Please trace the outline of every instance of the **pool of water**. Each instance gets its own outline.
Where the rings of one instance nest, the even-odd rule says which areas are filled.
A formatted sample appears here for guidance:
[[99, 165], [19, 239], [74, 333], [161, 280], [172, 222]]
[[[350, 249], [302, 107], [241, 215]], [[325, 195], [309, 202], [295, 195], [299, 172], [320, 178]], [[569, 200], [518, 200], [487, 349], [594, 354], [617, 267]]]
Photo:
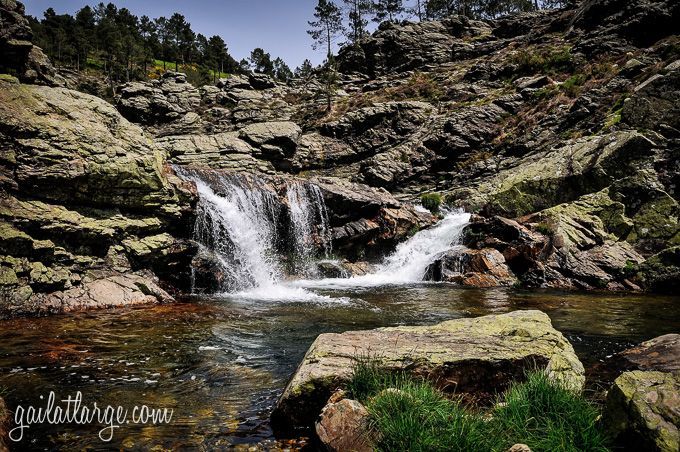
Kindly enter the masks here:
[[319, 296], [297, 301], [294, 295], [280, 301], [276, 296], [200, 297], [170, 305], [90, 312], [47, 318], [0, 321], [0, 386], [5, 388], [4, 398], [12, 408], [21, 405], [45, 406], [39, 397], [53, 390], [60, 399], [81, 390], [85, 403], [131, 407], [143, 404], [175, 410], [171, 425], [124, 426], [116, 431], [112, 443], [102, 443], [97, 436], [102, 426], [64, 426], [34, 425], [25, 431], [22, 447], [34, 450], [192, 448], [207, 450], [238, 444], [257, 443], [273, 439], [268, 420], [273, 404], [314, 338], [321, 333], [410, 324], [430, 324], [450, 319], [527, 309], [539, 309], [551, 316], [554, 326], [568, 337], [587, 368], [609, 355], [638, 342], [663, 334], [680, 331], [680, 298], [642, 295], [586, 294], [502, 289], [474, 290], [442, 285], [417, 284], [404, 286], [312, 289]]

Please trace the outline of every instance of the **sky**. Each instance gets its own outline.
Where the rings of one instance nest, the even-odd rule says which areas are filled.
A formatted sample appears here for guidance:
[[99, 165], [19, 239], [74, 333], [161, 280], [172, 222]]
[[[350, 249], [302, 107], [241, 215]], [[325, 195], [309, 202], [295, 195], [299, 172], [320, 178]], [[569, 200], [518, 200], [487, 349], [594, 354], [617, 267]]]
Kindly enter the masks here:
[[[163, 16], [168, 17], [175, 12], [182, 13], [191, 24], [193, 30], [206, 36], [219, 35], [224, 38], [232, 56], [238, 60], [249, 56], [252, 49], [260, 47], [271, 54], [272, 58], [281, 57], [293, 68], [297, 67], [308, 57], [315, 65], [321, 63], [325, 56], [322, 50], [316, 51], [311, 48], [312, 41], [306, 31], [308, 27], [307, 21], [312, 20], [316, 0], [223, 0], [219, 1], [199, 0], [108, 0], [119, 7], [125, 7], [138, 16], [146, 15], [152, 18]], [[41, 19], [45, 10], [51, 6], [58, 14], [74, 14], [85, 5], [95, 6], [100, 0], [22, 0], [26, 8], [26, 13]]]

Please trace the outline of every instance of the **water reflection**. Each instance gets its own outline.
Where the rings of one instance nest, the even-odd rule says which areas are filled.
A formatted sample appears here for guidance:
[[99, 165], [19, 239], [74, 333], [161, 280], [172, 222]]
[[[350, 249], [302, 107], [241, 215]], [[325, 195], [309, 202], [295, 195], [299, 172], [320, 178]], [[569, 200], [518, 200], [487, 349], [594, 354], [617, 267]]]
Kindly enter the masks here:
[[[25, 404], [39, 405], [39, 396], [53, 390], [62, 397], [82, 390], [87, 402], [131, 406], [145, 404], [175, 409], [175, 416], [170, 426], [125, 426], [117, 431], [112, 445], [97, 441], [98, 426], [32, 427], [26, 434], [25, 445], [35, 449], [148, 449], [153, 447], [213, 449], [241, 443], [251, 443], [272, 438], [267, 419], [273, 402], [313, 339], [320, 333], [406, 324], [426, 324], [456, 318], [527, 309], [543, 309], [551, 318], [555, 326], [566, 334], [587, 366], [629, 345], [659, 335], [680, 330], [679, 298], [516, 291], [500, 289], [478, 290], [423, 284], [410, 286], [318, 291], [332, 300], [315, 303], [288, 301], [276, 302], [225, 297], [193, 299], [174, 305], [85, 313], [41, 319], [21, 319], [0, 322], [0, 385], [10, 389], [6, 397], [10, 405]], [[343, 297], [344, 303], [332, 302]]]

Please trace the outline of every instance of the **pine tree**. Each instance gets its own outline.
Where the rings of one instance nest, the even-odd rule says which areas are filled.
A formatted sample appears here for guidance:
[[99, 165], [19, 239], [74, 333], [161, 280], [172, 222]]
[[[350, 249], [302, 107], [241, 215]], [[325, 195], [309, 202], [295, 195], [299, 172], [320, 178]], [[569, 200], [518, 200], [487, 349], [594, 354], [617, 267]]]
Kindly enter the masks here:
[[287, 82], [293, 77], [293, 73], [288, 65], [280, 58], [276, 58], [273, 63], [274, 67], [274, 75], [276, 79], [283, 82]]
[[390, 22], [395, 22], [405, 11], [403, 0], [378, 0], [373, 2], [374, 21], [378, 22], [382, 22], [386, 20]]
[[294, 72], [295, 77], [304, 79], [308, 78], [312, 75], [313, 71], [313, 67], [311, 62], [309, 59], [305, 59], [301, 65], [295, 69], [295, 74]]
[[191, 29], [190, 26], [186, 21], [185, 17], [178, 13], [174, 13], [168, 21], [168, 28], [170, 33], [172, 46], [171, 50], [174, 57], [175, 67], [176, 73], [179, 69], [179, 63], [181, 59], [184, 63], [184, 49], [183, 47], [186, 41], [187, 28]]
[[366, 18], [372, 10], [373, 6], [371, 0], [343, 0], [348, 14], [349, 27], [346, 32], [346, 35], [351, 43], [358, 43], [366, 34], [366, 29], [368, 22]]
[[267, 53], [261, 48], [257, 48], [252, 51], [249, 59], [254, 71], [258, 73], [262, 73], [267, 75], [274, 76], [274, 65], [271, 59], [271, 55]]
[[332, 109], [333, 86], [335, 79], [335, 63], [333, 55], [332, 46], [335, 40], [343, 30], [341, 14], [340, 9], [330, 0], [318, 0], [314, 15], [316, 20], [308, 22], [311, 28], [307, 31], [314, 41], [313, 48], [317, 49], [325, 45], [327, 54], [325, 75], [327, 104], [328, 112]]

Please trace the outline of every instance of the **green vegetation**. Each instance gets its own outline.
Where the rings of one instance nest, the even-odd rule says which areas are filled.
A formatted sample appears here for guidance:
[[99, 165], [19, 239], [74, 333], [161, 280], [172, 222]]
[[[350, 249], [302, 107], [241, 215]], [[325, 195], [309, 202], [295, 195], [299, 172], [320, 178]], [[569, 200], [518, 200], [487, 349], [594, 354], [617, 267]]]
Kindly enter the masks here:
[[564, 81], [560, 87], [562, 91], [572, 98], [579, 97], [581, 87], [586, 80], [586, 76], [583, 74], [577, 74], [570, 77]]
[[543, 371], [527, 372], [526, 381], [515, 383], [499, 397], [496, 406], [484, 413], [462, 405], [460, 399], [452, 398], [435, 388], [433, 384], [423, 379], [409, 376], [405, 372], [384, 370], [374, 359], [359, 358], [355, 366], [353, 376], [347, 388], [350, 395], [365, 405], [371, 417], [370, 427], [376, 434], [376, 450], [441, 451], [459, 450], [472, 451], [505, 451], [514, 444], [525, 443], [535, 452], [546, 451], [607, 451], [607, 440], [597, 427], [598, 409], [582, 396], [566, 389], [549, 379]]
[[163, 17], [152, 19], [147, 16], [138, 17], [126, 8], [119, 8], [112, 3], [100, 3], [93, 7], [84, 6], [73, 16], [66, 14], [57, 14], [53, 8], [47, 8], [41, 20], [29, 17], [35, 43], [42, 48], [57, 66], [67, 66], [77, 71], [86, 70], [102, 72], [110, 79], [111, 83], [145, 79], [167, 70], [186, 71], [190, 81], [199, 84], [214, 82], [223, 74], [242, 73], [252, 70], [270, 75], [286, 82], [294, 74], [281, 58], [272, 59], [270, 55], [260, 48], [253, 50], [249, 60], [236, 61], [230, 54], [224, 39], [217, 35], [207, 37], [195, 32], [182, 14], [174, 13], [169, 18]]
[[496, 450], [505, 450], [513, 444], [520, 442], [528, 445], [534, 451], [587, 451], [591, 452], [608, 450], [606, 437], [598, 428], [596, 420], [599, 414], [598, 409], [581, 395], [568, 390], [550, 380], [544, 372], [530, 372], [525, 382], [513, 384], [509, 390], [501, 397], [501, 401], [491, 413], [490, 431], [492, 436], [496, 436], [503, 446]]
[[420, 196], [421, 203], [424, 207], [434, 214], [436, 214], [439, 212], [442, 201], [441, 195], [438, 193], [427, 193]]
[[396, 99], [417, 99], [436, 102], [444, 95], [438, 83], [428, 74], [417, 71], [413, 73], [413, 74], [404, 85], [394, 88], [393, 97]]
[[536, 73], [549, 74], [572, 72], [575, 66], [574, 59], [569, 46], [560, 46], [558, 47], [549, 47], [536, 50], [524, 49], [520, 50], [512, 59], [514, 63], [518, 66], [518, 72], [524, 74], [534, 74]]
[[536, 231], [544, 235], [549, 236], [554, 234], [554, 227], [551, 225], [545, 222], [541, 222], [535, 226]]

